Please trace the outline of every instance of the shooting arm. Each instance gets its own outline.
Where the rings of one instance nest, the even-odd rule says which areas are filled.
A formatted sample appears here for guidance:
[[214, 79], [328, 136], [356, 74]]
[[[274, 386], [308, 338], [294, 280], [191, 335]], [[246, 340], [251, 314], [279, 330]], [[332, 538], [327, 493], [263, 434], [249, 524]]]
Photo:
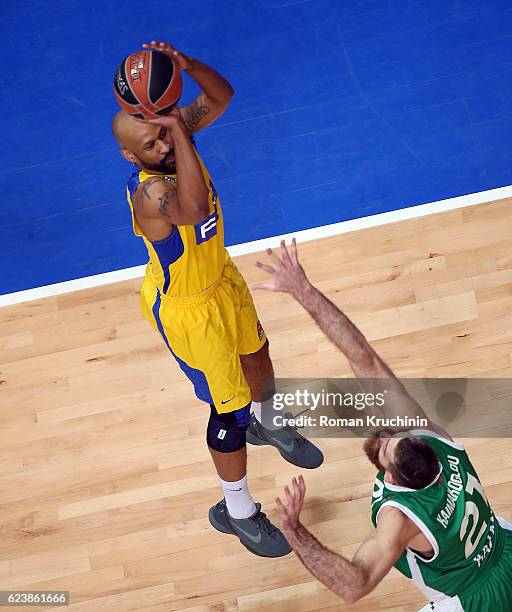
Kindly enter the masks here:
[[197, 132], [210, 124], [216, 119], [224, 113], [234, 93], [233, 89], [229, 82], [221, 75], [217, 71], [195, 59], [188, 58], [189, 63], [186, 71], [196, 82], [202, 90], [195, 100], [190, 105], [179, 108], [188, 129], [191, 133]]
[[202, 172], [200, 164], [191, 141], [190, 137], [184, 129], [173, 131], [174, 148], [176, 163], [176, 168], [178, 191], [177, 195], [178, 201], [178, 207], [186, 220], [180, 224], [196, 224], [208, 216], [209, 212], [208, 191]]
[[180, 108], [180, 112], [189, 132], [194, 133], [210, 124], [224, 112], [234, 92], [233, 88], [225, 78], [212, 68], [178, 50], [169, 42], [153, 40], [149, 43], [142, 44], [144, 48], [155, 50], [165, 54], [177, 63], [180, 70], [187, 72], [202, 90], [196, 99], [189, 105]]
[[[195, 153], [188, 134], [184, 131], [176, 130], [173, 134], [176, 163], [177, 186], [170, 183], [159, 177], [154, 177], [145, 181], [139, 186], [134, 203], [137, 218], [140, 223], [144, 221], [151, 226], [157, 222], [156, 232], [161, 232], [167, 225], [167, 236], [175, 225], [195, 225], [209, 215], [208, 193], [197, 157]], [[157, 236], [153, 237], [146, 232], [150, 239], [159, 239], [164, 236]]]
[[301, 524], [291, 533], [286, 534], [290, 545], [306, 568], [327, 587], [348, 603], [354, 603], [372, 591], [390, 570], [412, 538], [419, 532], [418, 528], [396, 508], [385, 508], [380, 515], [378, 528], [372, 536], [361, 544], [352, 561], [331, 551], [322, 544]]

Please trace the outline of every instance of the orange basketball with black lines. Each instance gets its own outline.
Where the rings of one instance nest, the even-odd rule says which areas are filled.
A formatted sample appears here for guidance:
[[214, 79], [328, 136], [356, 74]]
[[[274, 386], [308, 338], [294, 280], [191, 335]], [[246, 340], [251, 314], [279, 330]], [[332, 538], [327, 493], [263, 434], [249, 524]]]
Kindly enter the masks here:
[[145, 120], [154, 119], [159, 116], [168, 114], [178, 102], [182, 93], [182, 79], [179, 69], [173, 60], [166, 55], [157, 51], [149, 50], [143, 50], [131, 54], [122, 61], [115, 74], [114, 81], [114, 94], [122, 109], [134, 117]]

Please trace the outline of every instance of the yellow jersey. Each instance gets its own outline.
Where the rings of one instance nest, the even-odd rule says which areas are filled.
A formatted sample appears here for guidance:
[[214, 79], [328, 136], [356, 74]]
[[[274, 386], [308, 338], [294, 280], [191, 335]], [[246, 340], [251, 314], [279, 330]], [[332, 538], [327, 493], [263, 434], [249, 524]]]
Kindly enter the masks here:
[[196, 152], [207, 188], [210, 210], [209, 215], [196, 225], [177, 225], [166, 239], [151, 242], [143, 233], [136, 220], [133, 208], [132, 199], [139, 184], [152, 177], [158, 177], [177, 185], [177, 174], [171, 175], [151, 174], [135, 166], [133, 174], [129, 178], [127, 184], [127, 198], [131, 209], [134, 234], [142, 237], [148, 250], [149, 260], [145, 276], [150, 277], [161, 293], [173, 297], [189, 297], [204, 291], [221, 277], [226, 257], [222, 211], [219, 199], [212, 180], [200, 157]]

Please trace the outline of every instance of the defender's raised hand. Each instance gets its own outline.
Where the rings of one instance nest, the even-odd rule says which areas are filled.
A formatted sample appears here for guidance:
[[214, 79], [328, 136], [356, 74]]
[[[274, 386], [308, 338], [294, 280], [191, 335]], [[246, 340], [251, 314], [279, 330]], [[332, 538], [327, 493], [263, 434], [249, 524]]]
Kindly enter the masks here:
[[284, 502], [278, 497], [276, 501], [279, 518], [280, 526], [285, 536], [290, 537], [297, 529], [299, 525], [300, 513], [303, 506], [305, 494], [305, 483], [301, 474], [298, 479], [293, 477], [292, 484], [292, 492], [288, 486], [285, 487], [286, 500]]
[[252, 289], [263, 289], [275, 291], [280, 291], [292, 294], [294, 297], [298, 297], [303, 290], [310, 284], [303, 269], [298, 260], [296, 242], [293, 237], [290, 252], [288, 250], [283, 239], [281, 242], [281, 259], [269, 247], [266, 251], [272, 261], [272, 265], [265, 264], [261, 262], [257, 261], [255, 265], [271, 275], [270, 280], [253, 284]]

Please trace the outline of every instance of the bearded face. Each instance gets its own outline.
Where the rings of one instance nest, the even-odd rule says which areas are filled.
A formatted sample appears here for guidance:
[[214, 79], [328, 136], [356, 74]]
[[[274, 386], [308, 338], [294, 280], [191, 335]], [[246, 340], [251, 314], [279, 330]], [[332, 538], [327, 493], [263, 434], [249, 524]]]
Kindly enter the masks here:
[[146, 155], [140, 156], [140, 160], [143, 162], [143, 166], [147, 169], [160, 173], [170, 175], [176, 174], [176, 164], [174, 152], [172, 148], [158, 163], [154, 163], [153, 159]]
[[391, 429], [383, 429], [374, 433], [364, 441], [363, 449], [368, 459], [380, 472], [385, 473], [387, 469], [382, 466], [379, 459], [379, 454], [384, 439], [394, 436], [397, 432]]

